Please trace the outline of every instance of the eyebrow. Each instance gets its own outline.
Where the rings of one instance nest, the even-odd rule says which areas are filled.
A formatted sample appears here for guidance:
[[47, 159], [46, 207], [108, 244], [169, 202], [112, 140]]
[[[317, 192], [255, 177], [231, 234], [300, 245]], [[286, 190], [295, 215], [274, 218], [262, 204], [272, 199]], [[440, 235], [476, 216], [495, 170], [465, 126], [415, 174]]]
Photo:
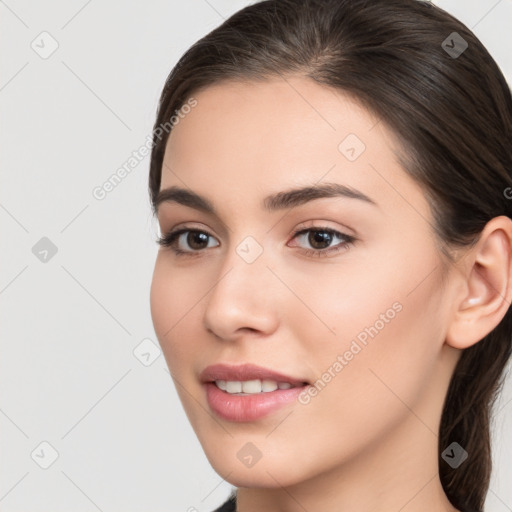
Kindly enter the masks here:
[[[297, 207], [315, 199], [335, 197], [342, 197], [360, 200], [367, 203], [378, 207], [377, 203], [359, 190], [337, 183], [323, 183], [320, 184], [287, 190], [268, 196], [262, 201], [262, 208], [266, 211], [270, 212]], [[159, 207], [162, 203], [175, 202], [219, 217], [212, 203], [206, 198], [192, 191], [176, 186], [172, 186], [159, 191], [154, 202], [154, 210], [157, 212]]]

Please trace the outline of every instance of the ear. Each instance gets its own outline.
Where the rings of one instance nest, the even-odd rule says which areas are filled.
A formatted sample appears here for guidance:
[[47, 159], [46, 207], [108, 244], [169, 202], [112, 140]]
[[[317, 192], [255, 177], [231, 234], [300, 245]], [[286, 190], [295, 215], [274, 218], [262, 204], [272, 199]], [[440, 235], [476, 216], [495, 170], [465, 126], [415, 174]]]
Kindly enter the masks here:
[[446, 335], [446, 343], [454, 348], [465, 349], [481, 340], [500, 323], [510, 306], [512, 299], [512, 219], [506, 216], [498, 216], [490, 220], [483, 230], [477, 243], [463, 257], [463, 270], [461, 275], [462, 283], [461, 290], [454, 305], [455, 311]]

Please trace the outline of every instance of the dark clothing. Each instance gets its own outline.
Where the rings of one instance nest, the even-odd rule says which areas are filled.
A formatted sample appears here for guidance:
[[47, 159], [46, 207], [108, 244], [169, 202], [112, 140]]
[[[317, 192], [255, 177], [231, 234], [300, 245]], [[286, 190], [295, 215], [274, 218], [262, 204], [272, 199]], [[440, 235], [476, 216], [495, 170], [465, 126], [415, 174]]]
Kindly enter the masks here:
[[212, 512], [236, 512], [236, 494], [234, 491], [230, 496], [227, 501], [214, 511]]
[[[212, 512], [236, 512], [236, 492], [233, 492], [230, 496], [227, 501], [214, 511]], [[466, 509], [460, 508], [461, 512], [480, 512], [473, 509], [465, 508]]]

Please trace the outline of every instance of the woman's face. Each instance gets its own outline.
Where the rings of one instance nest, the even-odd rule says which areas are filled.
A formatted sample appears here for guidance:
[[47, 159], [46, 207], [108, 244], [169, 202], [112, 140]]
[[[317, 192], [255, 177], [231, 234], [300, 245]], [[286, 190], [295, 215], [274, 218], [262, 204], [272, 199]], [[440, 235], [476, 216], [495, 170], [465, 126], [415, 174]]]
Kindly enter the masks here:
[[[162, 172], [161, 192], [175, 186], [202, 197], [214, 210], [209, 212], [178, 195], [167, 194], [157, 210], [162, 234], [184, 229], [200, 231], [178, 235], [171, 246], [159, 248], [151, 290], [151, 309], [155, 329], [183, 406], [208, 458], [215, 470], [236, 486], [287, 486], [345, 467], [369, 453], [389, 454], [402, 443], [402, 464], [437, 461], [437, 429], [444, 395], [459, 352], [444, 343], [453, 288], [441, 281], [442, 260], [432, 232], [433, 220], [422, 190], [397, 163], [393, 135], [379, 121], [344, 94], [300, 77], [254, 83], [223, 82], [194, 94], [197, 102], [173, 129], [167, 145]], [[308, 384], [300, 389], [280, 389], [250, 396], [229, 394], [240, 389], [232, 382], [225, 391], [202, 381], [206, 367], [220, 363], [231, 365], [253, 364]], [[247, 374], [245, 379], [236, 375], [207, 375], [206, 380], [256, 381], [259, 374]], [[306, 187], [324, 187], [330, 183], [332, 194], [303, 192], [285, 198], [284, 193]], [[336, 185], [354, 193], [339, 194]], [[276, 386], [265, 382], [265, 390]]]

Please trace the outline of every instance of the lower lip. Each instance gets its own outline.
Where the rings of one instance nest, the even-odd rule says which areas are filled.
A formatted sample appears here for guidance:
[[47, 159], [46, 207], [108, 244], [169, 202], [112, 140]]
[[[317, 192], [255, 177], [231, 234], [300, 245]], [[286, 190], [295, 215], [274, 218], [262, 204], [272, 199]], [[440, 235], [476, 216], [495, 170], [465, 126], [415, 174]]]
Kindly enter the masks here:
[[219, 389], [216, 384], [212, 382], [205, 383], [207, 400], [211, 409], [221, 418], [229, 421], [240, 422], [247, 422], [257, 420], [266, 416], [286, 405], [296, 400], [299, 394], [304, 390], [306, 386], [296, 387], [288, 389], [280, 389], [270, 392], [263, 392], [258, 394], [246, 395], [233, 395]]

